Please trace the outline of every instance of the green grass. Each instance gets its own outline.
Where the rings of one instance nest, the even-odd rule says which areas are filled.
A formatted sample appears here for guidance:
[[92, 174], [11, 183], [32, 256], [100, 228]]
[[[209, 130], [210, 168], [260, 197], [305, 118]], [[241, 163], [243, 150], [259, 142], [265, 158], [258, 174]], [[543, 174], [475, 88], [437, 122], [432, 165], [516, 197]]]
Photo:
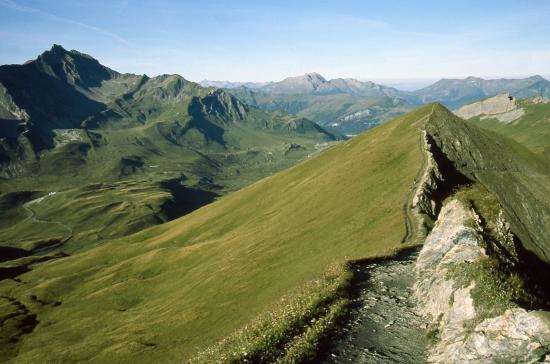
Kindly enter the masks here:
[[537, 154], [543, 155], [550, 160], [550, 104], [532, 104], [529, 99], [519, 101], [519, 106], [525, 109], [525, 115], [518, 119], [510, 123], [503, 123], [494, 118], [488, 118], [482, 119], [479, 117], [471, 119], [470, 121], [481, 127], [492, 130], [514, 140], [527, 147]]
[[110, 183], [89, 184], [83, 187], [70, 188], [47, 197], [42, 201], [29, 206], [36, 214], [34, 219], [29, 218], [30, 212], [25, 210], [21, 203], [14, 204], [4, 212], [9, 215], [10, 226], [3, 227], [0, 239], [0, 245], [33, 250], [32, 242], [57, 238], [62, 239], [68, 235], [68, 231], [59, 222], [72, 228], [74, 234], [70, 241], [62, 247], [63, 251], [71, 253], [91, 243], [99, 241], [128, 235], [149, 226], [155, 225], [168, 220], [162, 205], [173, 198], [170, 191], [154, 183], [139, 180]]
[[[32, 176], [24, 175], [19, 178], [0, 180], [0, 193], [31, 191], [43, 194], [54, 191], [58, 193], [44, 202], [33, 206], [40, 218], [65, 224], [74, 228], [75, 236], [63, 248], [71, 253], [80, 248], [89, 246], [102, 240], [124, 236], [170, 219], [162, 204], [175, 200], [175, 204], [184, 204], [188, 201], [178, 201], [163, 184], [176, 179], [181, 181], [184, 186], [200, 195], [211, 193], [221, 195], [240, 188], [299, 162], [318, 151], [318, 144], [326, 142], [327, 134], [319, 130], [309, 121], [282, 114], [268, 114], [255, 109], [249, 109], [246, 121], [234, 120], [232, 115], [225, 121], [214, 120], [223, 131], [223, 139], [212, 141], [204, 139], [211, 134], [198, 132], [210, 121], [203, 120], [186, 132], [183, 124], [194, 122], [187, 110], [193, 92], [173, 104], [161, 105], [149, 94], [153, 89], [131, 101], [125, 99], [124, 111], [132, 115], [90, 131], [80, 130], [77, 134], [81, 139], [41, 152], [39, 167]], [[0, 214], [0, 245], [14, 246], [65, 235], [61, 224], [38, 224], [26, 218], [28, 214], [21, 206], [23, 200], [6, 206]], [[151, 111], [145, 123], [137, 123], [136, 108]], [[192, 91], [207, 96], [207, 90]], [[290, 144], [301, 146], [289, 151]]]
[[483, 320], [501, 315], [509, 308], [519, 307], [515, 302], [523, 289], [523, 281], [519, 275], [504, 275], [505, 271], [496, 259], [492, 258], [485, 258], [473, 263], [462, 263], [453, 267], [448, 273], [450, 278], [454, 279], [458, 287], [468, 287], [474, 280], [475, 286], [470, 293], [472, 297], [476, 311], [476, 323], [482, 322]]
[[[40, 322], [33, 333], [22, 342], [16, 362], [59, 360], [117, 361], [121, 362], [182, 361], [233, 333], [273, 307], [283, 296], [320, 277], [330, 266], [350, 260], [390, 253], [399, 246], [405, 232], [402, 206], [422, 162], [419, 131], [432, 108], [428, 106], [336, 146], [299, 165], [264, 179], [181, 218], [121, 239], [111, 241], [69, 257], [41, 264], [22, 276], [23, 285], [10, 281], [0, 282], [0, 291], [17, 297], [32, 311], [37, 312]], [[316, 328], [312, 328], [289, 352], [300, 353], [310, 346]], [[44, 301], [61, 301], [59, 306], [40, 306], [29, 298], [32, 294]]]
[[292, 362], [298, 362], [313, 358], [317, 352], [319, 342], [331, 331], [335, 330], [339, 318], [345, 314], [349, 301], [345, 296], [353, 275], [348, 264], [340, 264], [329, 268], [327, 272], [319, 279], [311, 281], [281, 299], [275, 308], [260, 316], [252, 322], [215, 345], [203, 351], [189, 361], [198, 363], [227, 362], [243, 362], [250, 361], [255, 363]]

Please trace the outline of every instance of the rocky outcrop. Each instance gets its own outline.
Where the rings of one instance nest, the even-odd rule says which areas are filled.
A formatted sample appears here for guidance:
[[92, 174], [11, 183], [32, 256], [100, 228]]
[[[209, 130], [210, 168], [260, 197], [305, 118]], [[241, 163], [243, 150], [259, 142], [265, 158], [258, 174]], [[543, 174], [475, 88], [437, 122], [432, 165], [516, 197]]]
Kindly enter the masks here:
[[424, 171], [418, 182], [418, 186], [415, 192], [412, 202], [412, 208], [418, 211], [429, 215], [434, 218], [437, 215], [436, 210], [436, 204], [434, 200], [430, 198], [433, 193], [444, 180], [444, 178], [434, 158], [434, 156], [431, 150], [431, 146], [428, 140], [428, 135], [424, 129], [422, 132], [422, 146], [425, 154]]
[[547, 169], [543, 164], [537, 165], [535, 156], [526, 152], [518, 153], [514, 148], [509, 146], [506, 140], [460, 119], [439, 105], [434, 105], [433, 115], [425, 127], [427, 132], [444, 156], [451, 161], [454, 169], [473, 181], [477, 181], [493, 192], [504, 211], [506, 220], [510, 223], [512, 231], [519, 239], [523, 248], [532, 253], [542, 262], [550, 264], [550, 210], [550, 206], [546, 201], [549, 194]]
[[[473, 293], [476, 285], [481, 284], [473, 273], [467, 281], [456, 272], [460, 270], [474, 270], [488, 258], [484, 245], [480, 220], [474, 211], [470, 210], [457, 200], [454, 199], [444, 205], [434, 227], [428, 236], [418, 258], [416, 265], [417, 282], [415, 284], [415, 295], [418, 301], [418, 312], [430, 321], [432, 336], [435, 341], [428, 353], [428, 361], [437, 363], [464, 362], [532, 362], [546, 360], [546, 356], [550, 351], [550, 328], [549, 313], [541, 311], [528, 311], [513, 304], [501, 314], [489, 317], [480, 311], [478, 299]], [[504, 232], [506, 227], [499, 223]]]
[[0, 83], [0, 119], [17, 120], [25, 122], [28, 121], [29, 117], [25, 110], [18, 107], [14, 101], [12, 97], [2, 83]]
[[413, 191], [413, 196], [410, 202], [410, 210], [415, 217], [419, 226], [418, 230], [423, 240], [427, 233], [426, 228], [430, 228], [437, 217], [441, 208], [442, 201], [450, 195], [458, 186], [467, 184], [471, 182], [468, 178], [456, 170], [452, 163], [441, 150], [434, 141], [432, 136], [425, 130], [422, 130], [422, 146], [424, 157], [424, 165], [422, 169], [422, 173], [418, 180], [414, 182]]
[[248, 111], [249, 111], [247, 105], [241, 102], [236, 98], [230, 94], [220, 89], [216, 89], [211, 91], [209, 94], [203, 97], [193, 97], [193, 98], [189, 107], [189, 114], [193, 116], [201, 115], [204, 118], [212, 118], [224, 123], [228, 123], [234, 121], [243, 121], [247, 119]]
[[479, 116], [486, 118], [488, 117], [495, 118], [502, 122], [510, 122], [519, 118], [525, 114], [525, 111], [517, 106], [516, 102], [516, 98], [508, 93], [504, 93], [486, 99], [463, 106], [454, 112], [458, 116], [464, 119], [468, 119]]

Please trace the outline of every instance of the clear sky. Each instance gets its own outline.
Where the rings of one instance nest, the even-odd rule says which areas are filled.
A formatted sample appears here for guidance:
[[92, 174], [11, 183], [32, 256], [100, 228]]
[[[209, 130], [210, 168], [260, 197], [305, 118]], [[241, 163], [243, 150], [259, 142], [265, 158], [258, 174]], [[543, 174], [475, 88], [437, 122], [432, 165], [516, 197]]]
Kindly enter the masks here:
[[397, 83], [448, 77], [463, 77], [471, 75], [486, 77], [512, 77], [536, 74], [550, 75], [550, 0], [453, 1], [367, 1], [231, 0], [226, 1], [128, 0], [0, 0], [0, 64], [19, 63], [32, 59], [55, 43], [93, 55], [106, 65], [118, 71], [152, 75], [167, 73], [177, 73], [191, 80], [267, 81], [315, 71], [327, 77], [351, 77]]

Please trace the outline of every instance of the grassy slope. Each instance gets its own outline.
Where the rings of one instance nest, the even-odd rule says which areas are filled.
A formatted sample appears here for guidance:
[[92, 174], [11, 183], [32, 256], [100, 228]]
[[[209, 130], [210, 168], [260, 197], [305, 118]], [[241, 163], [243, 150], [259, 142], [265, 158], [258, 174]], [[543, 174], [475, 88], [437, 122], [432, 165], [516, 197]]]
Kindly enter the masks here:
[[[19, 178], [15, 180], [0, 181], [0, 192], [23, 191], [57, 191], [56, 195], [32, 206], [39, 218], [61, 222], [72, 227], [76, 235], [63, 249], [71, 251], [78, 247], [101, 240], [101, 236], [110, 238], [124, 235], [164, 221], [162, 205], [173, 198], [170, 192], [161, 186], [164, 181], [183, 178], [183, 183], [194, 190], [197, 197], [189, 196], [193, 200], [200, 200], [200, 195], [208, 194], [208, 186], [203, 186], [199, 176], [224, 187], [213, 191], [218, 194], [238, 189], [259, 179], [303, 160], [307, 154], [315, 152], [314, 144], [318, 142], [308, 135], [303, 136], [298, 133], [278, 134], [267, 131], [243, 130], [231, 130], [227, 137], [253, 139], [256, 144], [242, 150], [212, 152], [208, 153], [209, 160], [192, 150], [163, 142], [162, 138], [149, 134], [140, 134], [133, 130], [108, 130], [102, 133], [111, 143], [89, 151], [82, 164], [73, 168], [67, 167], [69, 154], [65, 154], [62, 159], [53, 159], [50, 154], [43, 158], [42, 169], [44, 175], [32, 178]], [[22, 207], [23, 200], [0, 212], [0, 218], [10, 223], [0, 225], [0, 246], [20, 246], [20, 242], [48, 239], [64, 235], [64, 230], [53, 224], [46, 225], [33, 223]], [[139, 156], [144, 165], [129, 172], [128, 176], [120, 175], [124, 170], [121, 164], [121, 157]], [[286, 150], [290, 142], [299, 143], [303, 148], [290, 151]], [[62, 177], [53, 175], [58, 170], [71, 171], [75, 174]], [[122, 225], [116, 234], [111, 234], [113, 222]], [[188, 211], [197, 204], [189, 204], [189, 208], [179, 208]], [[136, 142], [133, 138], [139, 138], [141, 142]], [[188, 201], [177, 201], [180, 205]]]
[[[421, 164], [418, 130], [432, 106], [427, 106], [339, 145], [307, 162], [267, 178], [182, 218], [100, 246], [70, 257], [42, 264], [20, 278], [28, 284], [18, 285], [11, 280], [0, 283], [2, 295], [9, 291], [38, 315], [40, 324], [22, 343], [16, 362], [41, 361], [56, 359], [111, 361], [115, 358], [125, 362], [179, 361], [230, 333], [273, 305], [287, 292], [309, 280], [319, 277], [333, 262], [382, 254], [398, 246], [405, 233], [402, 206], [412, 182]], [[41, 305], [30, 299], [31, 294], [43, 301], [62, 301], [60, 306]]]
[[469, 120], [481, 127], [492, 130], [513, 139], [529, 148], [536, 153], [545, 155], [550, 160], [550, 104], [533, 104], [528, 100], [522, 100], [519, 105], [525, 109], [526, 114], [519, 119], [510, 123], [503, 123], [494, 118], [490, 118], [482, 119], [478, 117]]

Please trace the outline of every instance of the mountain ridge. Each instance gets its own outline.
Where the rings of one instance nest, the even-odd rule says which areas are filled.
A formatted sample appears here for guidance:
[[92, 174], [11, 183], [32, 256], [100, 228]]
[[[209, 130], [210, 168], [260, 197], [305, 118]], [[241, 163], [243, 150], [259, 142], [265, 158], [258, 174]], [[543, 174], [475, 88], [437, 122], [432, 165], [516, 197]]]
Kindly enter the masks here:
[[[56, 45], [37, 57], [35, 61], [22, 65], [0, 66], [0, 200], [17, 201], [0, 213], [1, 219], [13, 221], [13, 225], [0, 228], [0, 246], [28, 242], [32, 254], [38, 241], [57, 241], [55, 250], [73, 251], [89, 247], [107, 236], [121, 236], [181, 216], [220, 196], [249, 184], [260, 178], [292, 165], [333, 144], [337, 138], [310, 120], [280, 112], [267, 113], [246, 104], [225, 90], [203, 87], [176, 74], [152, 77], [122, 74], [108, 69], [91, 57]], [[64, 241], [64, 232], [54, 228], [44, 229], [28, 220], [19, 219], [27, 196], [48, 195], [49, 205], [35, 210], [74, 228], [75, 237]], [[104, 215], [93, 218], [95, 209], [103, 209]]]
[[526, 78], [512, 79], [508, 78], [490, 79], [486, 79], [472, 76], [462, 79], [442, 79], [431, 85], [413, 92], [424, 102], [429, 102], [438, 101], [451, 108], [456, 108], [476, 100], [507, 92], [518, 98], [523, 98], [533, 96], [548, 96], [550, 93], [550, 82], [538, 74]]

